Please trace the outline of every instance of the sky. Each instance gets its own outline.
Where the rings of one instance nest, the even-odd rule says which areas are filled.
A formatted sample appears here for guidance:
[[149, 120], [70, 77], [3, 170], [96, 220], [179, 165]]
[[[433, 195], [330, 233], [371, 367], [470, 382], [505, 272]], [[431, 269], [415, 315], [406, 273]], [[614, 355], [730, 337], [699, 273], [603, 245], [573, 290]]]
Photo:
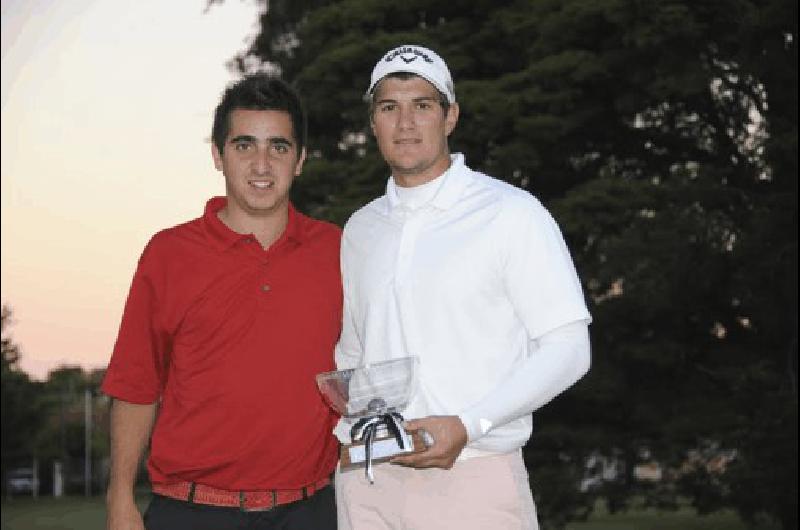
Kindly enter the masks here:
[[20, 367], [35, 379], [44, 379], [51, 369], [64, 365], [100, 368], [108, 363], [133, 272], [142, 249], [154, 232], [200, 216], [208, 197], [224, 194], [223, 176], [213, 168], [209, 139], [213, 111], [224, 88], [236, 78], [225, 63], [248, 45], [257, 32], [260, 7], [254, 0], [229, 0], [206, 11], [206, 0], [165, 1], [161, 0], [2, 0], [2, 104], [1, 211], [2, 303], [13, 310], [13, 324], [3, 332], [22, 348]]

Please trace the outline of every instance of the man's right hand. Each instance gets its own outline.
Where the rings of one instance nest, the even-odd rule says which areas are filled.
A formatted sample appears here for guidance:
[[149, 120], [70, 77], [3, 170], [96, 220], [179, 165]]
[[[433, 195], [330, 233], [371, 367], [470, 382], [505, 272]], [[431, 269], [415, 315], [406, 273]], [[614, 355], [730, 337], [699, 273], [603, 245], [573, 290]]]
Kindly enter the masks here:
[[142, 516], [134, 500], [132, 495], [116, 496], [109, 495], [107, 498], [107, 530], [145, 530]]
[[407, 453], [392, 457], [391, 463], [417, 468], [432, 468], [451, 469], [461, 452], [468, 442], [468, 435], [464, 425], [458, 416], [429, 416], [422, 418], [406, 421], [403, 425], [409, 433], [424, 431], [430, 434], [433, 439], [433, 445], [428, 446], [423, 452]]
[[111, 463], [109, 484], [106, 496], [107, 503], [107, 530], [144, 530], [144, 523], [134, 498], [134, 490], [139, 462], [150, 436], [157, 410], [157, 403], [145, 404], [136, 404], [114, 399], [111, 411]]

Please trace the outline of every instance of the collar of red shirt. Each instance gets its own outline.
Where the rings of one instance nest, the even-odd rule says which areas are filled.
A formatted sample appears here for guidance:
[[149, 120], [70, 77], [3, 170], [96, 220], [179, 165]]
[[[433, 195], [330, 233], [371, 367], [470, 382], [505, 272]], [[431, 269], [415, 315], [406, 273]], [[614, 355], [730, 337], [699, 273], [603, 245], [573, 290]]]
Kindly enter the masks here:
[[[254, 239], [254, 234], [241, 234], [232, 230], [219, 219], [218, 212], [227, 205], [227, 197], [213, 197], [207, 201], [203, 217], [205, 227], [210, 239], [220, 251], [226, 250], [242, 240]], [[273, 246], [277, 246], [287, 240], [291, 240], [298, 244], [302, 244], [304, 235], [303, 224], [303, 217], [289, 202], [287, 227]]]

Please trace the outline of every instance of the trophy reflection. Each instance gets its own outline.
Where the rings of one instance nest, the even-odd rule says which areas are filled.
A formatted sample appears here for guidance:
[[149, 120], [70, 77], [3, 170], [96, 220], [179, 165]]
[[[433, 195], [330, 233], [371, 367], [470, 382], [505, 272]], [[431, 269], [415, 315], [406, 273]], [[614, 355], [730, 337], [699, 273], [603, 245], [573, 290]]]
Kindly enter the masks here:
[[374, 482], [372, 464], [386, 461], [396, 454], [423, 451], [427, 445], [421, 433], [408, 434], [402, 426], [403, 419], [401, 412], [407, 405], [412, 394], [418, 361], [415, 357], [406, 357], [347, 369], [321, 373], [316, 376], [317, 384], [327, 403], [353, 425], [350, 432], [352, 443], [342, 445], [340, 457], [340, 467], [342, 471], [364, 467], [366, 476], [370, 483]]

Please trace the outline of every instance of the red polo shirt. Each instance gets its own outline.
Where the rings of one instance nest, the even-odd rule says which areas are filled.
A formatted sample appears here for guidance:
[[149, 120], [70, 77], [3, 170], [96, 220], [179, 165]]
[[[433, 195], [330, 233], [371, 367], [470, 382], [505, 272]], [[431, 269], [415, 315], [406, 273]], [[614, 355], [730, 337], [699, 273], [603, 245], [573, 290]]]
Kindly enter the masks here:
[[152, 436], [148, 467], [152, 483], [190, 481], [230, 490], [297, 489], [331, 474], [337, 460], [337, 442], [331, 433], [337, 419], [321, 397], [315, 383], [315, 374], [334, 369], [333, 349], [340, 332], [342, 297], [339, 263], [340, 228], [306, 217], [290, 207], [287, 229], [266, 252], [251, 235], [236, 234], [221, 222], [216, 213], [227, 204], [224, 197], [209, 200], [203, 217], [156, 234], [144, 250], [133, 279], [114, 351], [102, 388], [105, 393], [123, 401], [144, 404], [162, 400]]

